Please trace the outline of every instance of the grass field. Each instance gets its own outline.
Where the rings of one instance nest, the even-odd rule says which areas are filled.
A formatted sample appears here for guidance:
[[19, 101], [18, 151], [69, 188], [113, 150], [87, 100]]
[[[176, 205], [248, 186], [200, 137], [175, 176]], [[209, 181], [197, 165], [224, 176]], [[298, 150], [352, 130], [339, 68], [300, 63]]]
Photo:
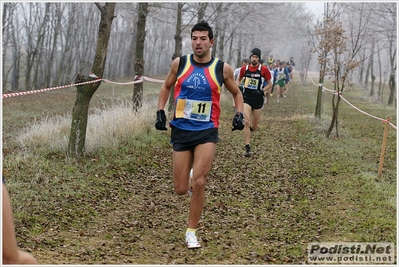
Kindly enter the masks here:
[[[295, 76], [287, 97], [276, 104], [273, 98], [264, 108], [259, 130], [252, 133], [252, 158], [244, 158], [243, 132], [231, 131], [231, 122], [233, 115], [232, 100], [224, 93], [219, 142], [214, 162], [206, 188], [206, 201], [198, 232], [202, 248], [189, 251], [184, 244], [184, 235], [188, 213], [189, 197], [175, 195], [173, 189], [170, 132], [157, 132], [154, 127], [156, 106], [154, 102], [161, 84], [145, 83], [145, 106], [140, 114], [134, 114], [128, 106], [134, 87], [103, 84], [93, 97], [90, 118], [92, 122], [87, 142], [90, 147], [87, 156], [78, 160], [67, 158], [65, 153], [70, 121], [69, 117], [75, 100], [75, 88], [3, 99], [3, 173], [12, 201], [19, 247], [34, 254], [41, 264], [307, 264], [307, 243], [314, 242], [393, 242], [397, 241], [396, 202], [397, 152], [396, 129], [390, 127], [382, 176], [377, 178], [384, 128], [384, 124], [357, 111], [341, 101], [339, 120], [339, 136], [327, 139], [324, 134], [331, 120], [331, 93], [325, 92], [323, 96], [323, 115], [319, 121], [314, 118], [317, 88], [310, 84], [302, 85]], [[344, 93], [345, 98], [361, 110], [380, 118], [391, 116], [393, 125], [397, 124], [396, 109], [371, 100], [362, 89], [352, 89]]]

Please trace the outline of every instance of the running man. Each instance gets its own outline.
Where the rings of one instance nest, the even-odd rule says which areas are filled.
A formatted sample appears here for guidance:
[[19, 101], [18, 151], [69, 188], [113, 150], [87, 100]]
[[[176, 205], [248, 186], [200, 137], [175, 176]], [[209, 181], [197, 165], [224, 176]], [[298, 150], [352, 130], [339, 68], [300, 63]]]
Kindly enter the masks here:
[[287, 73], [285, 68], [284, 67], [284, 62], [280, 62], [278, 68], [275, 69], [276, 81], [275, 85], [276, 97], [276, 103], [279, 103], [280, 101], [280, 97], [283, 97], [284, 90], [286, 83], [286, 78], [288, 74]]
[[196, 232], [205, 201], [205, 187], [208, 175], [211, 169], [216, 149], [216, 145], [219, 141], [218, 132], [220, 112], [220, 96], [223, 84], [232, 95], [235, 103], [236, 113], [233, 119], [233, 130], [240, 130], [244, 129], [243, 112], [243, 97], [234, 80], [233, 71], [230, 65], [212, 56], [210, 50], [214, 43], [213, 31], [207, 22], [203, 21], [196, 24], [191, 30], [191, 42], [193, 54], [185, 55], [177, 58], [172, 62], [170, 70], [161, 88], [159, 95], [157, 117], [155, 125], [157, 130], [167, 130], [164, 108], [168, 100], [171, 89], [174, 84], [174, 111], [173, 118], [169, 123], [171, 130], [171, 142], [173, 146], [173, 168], [174, 190], [177, 195], [187, 194], [189, 186], [189, 175], [192, 167], [193, 173], [192, 191], [187, 229], [185, 235], [185, 241], [188, 248], [197, 248], [201, 246], [196, 236]]
[[272, 63], [267, 66], [267, 67], [271, 75], [271, 79], [272, 87], [270, 87], [265, 91], [265, 95], [266, 99], [265, 98], [265, 103], [269, 103], [270, 98], [272, 95], [274, 84], [274, 63]]
[[[272, 78], [270, 73], [266, 66], [260, 64], [261, 54], [261, 49], [255, 48], [251, 51], [250, 58], [251, 63], [247, 66], [242, 68], [236, 81], [239, 85], [244, 77], [245, 78], [244, 83], [243, 95], [244, 99], [244, 121], [245, 125], [244, 129], [245, 157], [251, 157], [250, 144], [250, 132], [257, 129], [264, 103], [265, 91], [268, 91], [272, 86]], [[265, 80], [267, 83], [266, 87], [262, 87]]]
[[289, 85], [292, 79], [292, 67], [291, 67], [289, 62], [287, 62], [285, 67], [287, 75], [286, 79], [286, 83], [285, 85], [283, 97], [286, 97], [288, 93], [289, 87]]

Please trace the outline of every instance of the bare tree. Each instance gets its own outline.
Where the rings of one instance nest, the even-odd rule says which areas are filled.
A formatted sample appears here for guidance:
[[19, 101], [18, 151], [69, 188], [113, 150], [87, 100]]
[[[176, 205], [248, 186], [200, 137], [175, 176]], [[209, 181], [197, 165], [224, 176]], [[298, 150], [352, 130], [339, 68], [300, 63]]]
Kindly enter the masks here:
[[[317, 98], [315, 110], [315, 117], [319, 119], [321, 118], [322, 100], [322, 95], [324, 79], [326, 74], [326, 70], [327, 60], [328, 50], [327, 52], [328, 47], [323, 43], [327, 37], [325, 33], [324, 35], [322, 29], [327, 28], [322, 25], [316, 25], [316, 32], [320, 37], [320, 41], [319, 46], [310, 50], [314, 53], [318, 53], [318, 60], [320, 64], [319, 78], [319, 82], [317, 94]], [[324, 24], [330, 16], [329, 3], [324, 3]], [[315, 42], [313, 34], [309, 34], [309, 35], [314, 46]]]
[[[175, 42], [175, 51], [172, 57], [172, 61], [176, 58], [182, 55], [182, 9], [184, 5], [184, 3], [177, 3], [176, 26], [175, 34], [174, 38]], [[174, 85], [171, 90], [171, 92], [169, 96], [168, 111], [170, 112], [173, 110], [174, 106]]]
[[25, 88], [29, 90], [34, 88], [39, 87], [37, 82], [38, 76], [38, 71], [33, 71], [39, 66], [42, 54], [39, 49], [42, 48], [47, 25], [49, 18], [49, 9], [50, 3], [45, 3], [45, 8], [43, 12], [42, 11], [39, 3], [30, 3], [26, 10], [24, 10], [27, 14], [27, 16], [24, 16], [25, 21], [24, 26], [28, 44], [26, 51], [27, 54], [26, 59], [25, 84]]
[[389, 29], [387, 29], [386, 34], [388, 40], [389, 46], [389, 59], [390, 67], [389, 84], [390, 92], [388, 100], [388, 105], [392, 105], [395, 99], [395, 108], [396, 106], [396, 78], [397, 60], [396, 56], [397, 52], [397, 42], [396, 38], [397, 28], [396, 24], [397, 18], [397, 7], [395, 3], [388, 3], [383, 7], [385, 7], [387, 20]]
[[[370, 20], [367, 27], [371, 29], [366, 35], [366, 39], [370, 43], [369, 48], [365, 46], [358, 54], [362, 54], [362, 60], [366, 60], [368, 58], [370, 73], [371, 81], [370, 95], [374, 95], [374, 82], [377, 78], [373, 69], [378, 65], [379, 77], [378, 92], [377, 99], [382, 101], [383, 90], [385, 83], [387, 73], [395, 74], [390, 77], [394, 88], [396, 88], [395, 76], [396, 72], [396, 50], [397, 40], [396, 42], [397, 30], [396, 13], [397, 3], [363, 3], [364, 11], [357, 20], [363, 19]], [[390, 94], [393, 100], [395, 99], [396, 89], [390, 88]], [[364, 80], [364, 85], [367, 90], [368, 87], [367, 76]], [[356, 9], [351, 8], [350, 11], [356, 13]], [[375, 55], [377, 55], [377, 61], [375, 64]], [[383, 61], [390, 63], [388, 64], [382, 64]]]
[[58, 40], [61, 35], [62, 21], [62, 17], [63, 11], [66, 6], [61, 3], [54, 3], [54, 9], [51, 10], [54, 15], [50, 17], [49, 24], [49, 30], [47, 30], [48, 34], [46, 36], [46, 47], [49, 47], [48, 51], [45, 55], [45, 69], [43, 73], [44, 82], [46, 87], [50, 87], [53, 85], [52, 82], [56, 72], [56, 63], [55, 59], [58, 47]]
[[[77, 94], [75, 104], [72, 111], [72, 119], [71, 132], [69, 140], [68, 151], [69, 155], [73, 157], [78, 157], [83, 156], [85, 147], [87, 123], [88, 119], [88, 111], [91, 98], [100, 85], [100, 82], [99, 82], [77, 86]], [[94, 3], [100, 11], [101, 15], [98, 31], [98, 38], [96, 50], [92, 68], [92, 72], [102, 77], [104, 70], [105, 62], [107, 55], [107, 51], [109, 39], [111, 32], [111, 27], [114, 16], [115, 3], [105, 3], [103, 7], [98, 3]], [[93, 79], [78, 73], [75, 81], [78, 83]]]
[[[138, 10], [137, 33], [136, 45], [135, 56], [135, 74], [139, 77], [143, 76], [144, 70], [144, 48], [146, 32], [145, 30], [146, 24], [146, 19], [148, 12], [148, 3], [138, 3]], [[133, 110], [136, 111], [142, 106], [143, 88], [143, 83], [134, 84], [133, 101]]]
[[373, 36], [372, 41], [370, 55], [370, 75], [371, 79], [370, 92], [370, 96], [373, 96], [374, 94], [374, 88], [376, 77], [374, 73], [374, 63], [375, 43], [375, 39]]
[[[332, 98], [332, 107], [333, 111], [332, 118], [330, 125], [326, 132], [326, 137], [329, 137], [333, 129], [335, 128], [335, 136], [339, 138], [338, 125], [338, 115], [341, 96], [346, 86], [351, 86], [349, 78], [350, 72], [359, 66], [360, 62], [355, 59], [357, 53], [360, 49], [363, 41], [365, 28], [364, 25], [356, 24], [351, 24], [349, 34], [351, 38], [345, 36], [346, 31], [344, 29], [342, 23], [338, 20], [339, 16], [339, 12], [337, 11], [325, 20], [324, 28], [317, 30], [318, 34], [322, 34], [324, 38], [320, 45], [323, 51], [327, 51], [327, 58], [319, 58], [319, 60], [325, 60], [327, 68], [326, 69], [326, 73], [331, 77], [334, 84], [334, 89], [335, 93]], [[336, 10], [339, 10], [340, 6], [336, 6]]]
[[[126, 56], [127, 60], [126, 65], [126, 70], [124, 73], [125, 76], [132, 76], [133, 73], [134, 75], [134, 70], [135, 52], [136, 48], [137, 28], [137, 17], [136, 15], [134, 19], [133, 17], [132, 25], [135, 26], [132, 28], [128, 27], [130, 34], [130, 43], [128, 49], [127, 55]], [[135, 3], [131, 3], [132, 5]]]
[[[20, 23], [18, 19], [17, 9], [18, 3], [4, 3], [3, 10], [3, 27], [2, 31], [3, 35], [3, 62], [2, 66], [3, 70], [3, 91], [5, 91], [7, 87], [7, 82], [9, 73], [11, 72], [11, 91], [19, 91], [20, 87], [20, 65], [21, 57], [20, 30], [21, 30], [19, 25]], [[11, 47], [11, 54], [10, 67], [6, 73], [5, 71], [5, 67], [7, 60], [8, 48]]]

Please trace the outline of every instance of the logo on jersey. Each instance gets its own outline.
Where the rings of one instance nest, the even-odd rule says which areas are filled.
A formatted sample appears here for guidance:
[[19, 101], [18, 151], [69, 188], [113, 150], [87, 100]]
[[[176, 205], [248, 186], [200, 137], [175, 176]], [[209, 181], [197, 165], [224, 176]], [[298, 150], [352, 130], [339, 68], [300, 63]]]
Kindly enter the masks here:
[[203, 86], [200, 85], [205, 85], [207, 84], [207, 80], [205, 76], [201, 73], [193, 73], [187, 78], [186, 83], [188, 84], [187, 87], [187, 88], [196, 89], [203, 89], [201, 90], [207, 89]]

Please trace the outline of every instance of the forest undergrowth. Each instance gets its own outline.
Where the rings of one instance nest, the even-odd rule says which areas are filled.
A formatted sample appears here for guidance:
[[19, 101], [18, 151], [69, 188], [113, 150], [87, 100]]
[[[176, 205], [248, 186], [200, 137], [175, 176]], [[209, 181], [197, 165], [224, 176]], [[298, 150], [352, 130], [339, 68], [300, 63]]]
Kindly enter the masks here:
[[[174, 195], [172, 179], [172, 151], [169, 142], [170, 130], [163, 132], [156, 131], [152, 120], [143, 125], [140, 133], [127, 136], [111, 147], [97, 149], [78, 160], [67, 158], [63, 150], [51, 150], [44, 144], [34, 150], [19, 144], [14, 139], [38, 118], [65, 114], [72, 110], [74, 91], [52, 92], [3, 100], [3, 173], [12, 200], [18, 243], [21, 248], [32, 253], [43, 264], [281, 264], [307, 264], [307, 243], [318, 242], [396, 242], [396, 130], [390, 127], [382, 177], [377, 178], [384, 126], [381, 122], [365, 115], [342, 102], [339, 117], [339, 135], [328, 139], [324, 135], [331, 118], [331, 93], [324, 92], [323, 115], [319, 121], [314, 118], [317, 88], [310, 84], [303, 85], [295, 79], [286, 97], [277, 104], [274, 95], [264, 109], [259, 129], [251, 134], [252, 157], [244, 158], [243, 132], [230, 130], [234, 113], [231, 98], [224, 92], [220, 131], [220, 140], [206, 187], [206, 202], [197, 233], [202, 247], [195, 250], [187, 249], [184, 242], [190, 197]], [[358, 89], [349, 91], [345, 96], [355, 106], [377, 117], [391, 116], [396, 126], [396, 109], [362, 97], [365, 93]], [[40, 102], [43, 109], [29, 110], [35, 101]]]

